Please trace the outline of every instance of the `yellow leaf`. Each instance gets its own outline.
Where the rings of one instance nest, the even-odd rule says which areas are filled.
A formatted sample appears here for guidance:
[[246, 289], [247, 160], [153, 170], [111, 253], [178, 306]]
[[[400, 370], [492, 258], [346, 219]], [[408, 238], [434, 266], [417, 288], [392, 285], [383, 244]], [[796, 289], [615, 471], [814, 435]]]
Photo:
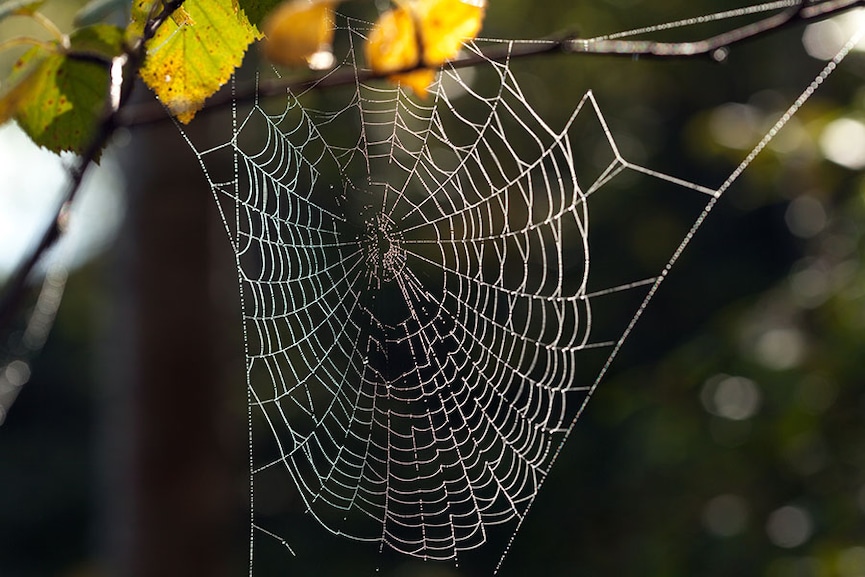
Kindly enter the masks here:
[[182, 6], [177, 7], [171, 15], [171, 20], [179, 27], [189, 26], [193, 26], [195, 23], [188, 11]]
[[287, 66], [306, 65], [315, 70], [327, 69], [333, 67], [333, 57], [331, 50], [334, 28], [332, 13], [336, 0], [288, 0], [276, 8], [262, 25], [265, 41], [263, 47], [266, 58], [274, 63]]
[[406, 7], [400, 6], [382, 14], [376, 23], [368, 38], [365, 46], [367, 63], [374, 72], [381, 73], [409, 68], [418, 64], [419, 52], [414, 16]]
[[[181, 122], [188, 123], [203, 105], [204, 101], [226, 83], [242, 59], [247, 46], [257, 37], [257, 30], [250, 24], [243, 11], [239, 11], [232, 0], [186, 0], [182, 6], [161, 26], [147, 44], [147, 57], [139, 75]], [[132, 7], [132, 20], [127, 34], [139, 34], [152, 10], [154, 0], [136, 0]]]
[[436, 77], [436, 71], [425, 68], [406, 73], [393, 75], [388, 78], [393, 82], [398, 83], [409, 87], [419, 96], [425, 98], [428, 92], [429, 85], [432, 85]]
[[[397, 4], [395, 8], [382, 14], [370, 34], [365, 45], [367, 62], [373, 72], [384, 73], [405, 69], [420, 65], [437, 67], [446, 61], [456, 57], [463, 42], [474, 38], [480, 30], [486, 6], [485, 0], [395, 0]], [[425, 96], [428, 86], [434, 81], [435, 73], [428, 69], [389, 76], [389, 80], [406, 84], [421, 96]]]
[[456, 57], [463, 43], [474, 38], [480, 31], [485, 11], [486, 1], [450, 0], [420, 0], [413, 3], [414, 11], [419, 22], [424, 51], [424, 63], [430, 66], [438, 65]]

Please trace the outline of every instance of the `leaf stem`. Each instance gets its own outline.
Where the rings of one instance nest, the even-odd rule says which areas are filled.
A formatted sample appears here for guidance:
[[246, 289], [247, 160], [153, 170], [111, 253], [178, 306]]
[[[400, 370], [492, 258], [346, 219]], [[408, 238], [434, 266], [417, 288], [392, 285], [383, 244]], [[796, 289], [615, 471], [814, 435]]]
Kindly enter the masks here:
[[47, 50], [54, 51], [56, 45], [52, 42], [39, 40], [31, 37], [20, 36], [7, 39], [7, 40], [0, 42], [0, 51], [4, 51], [19, 46], [41, 46]]
[[64, 47], [68, 47], [69, 43], [69, 39], [52, 20], [39, 11], [35, 11], [29, 16], [51, 34]]

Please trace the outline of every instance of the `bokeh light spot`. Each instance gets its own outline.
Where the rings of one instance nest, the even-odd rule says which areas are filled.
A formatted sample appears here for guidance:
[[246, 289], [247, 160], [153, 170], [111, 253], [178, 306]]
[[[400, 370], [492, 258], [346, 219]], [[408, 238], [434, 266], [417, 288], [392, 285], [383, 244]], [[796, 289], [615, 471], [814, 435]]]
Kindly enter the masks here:
[[714, 139], [723, 146], [736, 149], [744, 149], [752, 147], [755, 143], [757, 131], [760, 123], [760, 115], [758, 109], [754, 106], [738, 103], [730, 102], [717, 107], [712, 111], [709, 121], [709, 129]]
[[846, 35], [841, 25], [835, 20], [826, 20], [808, 25], [803, 32], [802, 41], [804, 47], [807, 54], [813, 58], [826, 61], [831, 60], [838, 52], [846, 41]]
[[757, 384], [753, 381], [743, 377], [723, 375], [717, 375], [705, 382], [701, 395], [701, 401], [708, 412], [721, 417], [732, 420], [744, 420], [753, 416], [760, 407], [761, 395]]
[[748, 513], [748, 508], [746, 500], [738, 495], [724, 494], [715, 497], [708, 501], [703, 512], [703, 521], [706, 528], [710, 533], [720, 537], [730, 537], [741, 533], [747, 525]]
[[800, 238], [811, 238], [823, 231], [827, 223], [827, 215], [822, 203], [815, 198], [809, 195], [803, 195], [794, 199], [788, 206], [785, 215], [785, 221], [791, 233]]
[[[833, 59], [855, 32], [865, 24], [865, 11], [857, 9], [848, 11], [833, 18], [808, 25], [803, 33], [802, 40], [803, 45], [808, 55], [816, 59], [826, 61]], [[865, 50], [865, 41], [860, 40], [854, 48], [857, 52]]]
[[779, 547], [786, 548], [796, 548], [809, 540], [813, 530], [813, 524], [810, 514], [801, 507], [791, 505], [787, 505], [773, 511], [769, 516], [766, 525], [766, 532], [772, 543]]
[[773, 328], [763, 333], [757, 340], [754, 350], [757, 360], [767, 367], [777, 370], [783, 370], [793, 368], [801, 362], [806, 349], [804, 337], [799, 330], [792, 328]]
[[854, 170], [865, 168], [865, 123], [849, 118], [843, 117], [835, 120], [828, 124], [822, 132], [819, 141], [820, 149], [826, 159], [845, 167]]

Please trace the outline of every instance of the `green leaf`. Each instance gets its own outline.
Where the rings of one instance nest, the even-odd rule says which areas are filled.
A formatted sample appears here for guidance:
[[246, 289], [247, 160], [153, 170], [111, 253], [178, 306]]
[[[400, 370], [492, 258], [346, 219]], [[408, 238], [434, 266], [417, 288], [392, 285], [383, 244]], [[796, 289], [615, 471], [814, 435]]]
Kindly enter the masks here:
[[74, 22], [76, 26], [85, 26], [98, 23], [104, 21], [107, 16], [129, 4], [129, 0], [91, 0], [78, 11], [75, 17]]
[[250, 22], [258, 26], [267, 14], [271, 12], [274, 8], [282, 2], [282, 0], [235, 0], [236, 4], [245, 12]]
[[123, 50], [124, 33], [123, 29], [107, 24], [94, 24], [76, 30], [70, 38], [70, 48], [66, 51], [69, 56], [73, 58], [78, 54], [94, 55], [103, 58], [107, 63], [113, 58], [121, 54]]
[[0, 21], [12, 15], [29, 15], [33, 13], [37, 10], [44, 4], [45, 0], [8, 0], [0, 5]]
[[78, 29], [70, 38], [70, 48], [62, 52], [59, 47], [53, 52], [41, 47], [33, 47], [16, 62], [9, 83], [26, 86], [26, 98], [19, 99], [14, 116], [19, 124], [34, 142], [54, 152], [69, 151], [82, 152], [92, 139], [107, 96], [109, 80], [108, 66], [91, 59], [95, 54], [107, 59], [121, 53], [123, 33], [119, 28], [103, 24]]
[[[188, 123], [202, 106], [204, 101], [226, 83], [242, 60], [248, 46], [260, 35], [250, 23], [243, 11], [238, 10], [234, 0], [187, 0], [157, 31], [147, 45], [148, 49], [146, 61], [140, 72], [142, 78], [181, 122]], [[146, 19], [151, 12], [152, 1], [138, 0], [133, 5], [133, 21], [129, 29], [142, 31]]]
[[[0, 91], [0, 125], [15, 117], [16, 113], [23, 103], [33, 98], [32, 94], [38, 78], [37, 73], [45, 54], [28, 59], [23, 62], [19, 60], [14, 66], [9, 78], [2, 85], [2, 91]], [[47, 52], [40, 48], [43, 52]]]

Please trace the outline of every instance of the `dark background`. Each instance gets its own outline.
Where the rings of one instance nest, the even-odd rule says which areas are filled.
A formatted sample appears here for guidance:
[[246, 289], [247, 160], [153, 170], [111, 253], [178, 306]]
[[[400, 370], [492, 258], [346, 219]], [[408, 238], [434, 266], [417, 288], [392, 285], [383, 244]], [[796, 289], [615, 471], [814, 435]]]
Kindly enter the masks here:
[[[738, 575], [856, 577], [865, 573], [865, 387], [861, 359], [865, 336], [865, 292], [861, 254], [865, 215], [861, 174], [824, 160], [818, 143], [826, 125], [837, 117], [863, 118], [861, 85], [865, 60], [854, 52], [781, 134], [796, 133], [761, 155], [721, 200], [655, 297], [577, 425], [502, 566], [501, 575], [656, 576], [715, 576]], [[128, 180], [129, 216], [112, 251], [73, 275], [55, 329], [0, 432], [0, 576], [177, 575], [240, 575], [246, 570], [247, 494], [245, 385], [236, 283], [231, 253], [196, 159], [172, 125], [135, 130], [122, 155]], [[626, 159], [712, 187], [718, 186], [825, 64], [805, 54], [797, 27], [733, 48], [726, 63], [640, 60], [606, 57], [546, 56], [513, 64], [515, 74], [542, 118], [561, 127], [584, 92], [592, 88]], [[493, 0], [483, 36], [536, 38], [574, 31], [591, 36], [715, 11], [717, 2], [632, 1], [535, 3]], [[383, 565], [382, 574], [428, 576], [489, 574], [501, 550], [484, 552], [476, 562], [457, 567], [387, 559], [349, 542], [341, 549], [304, 549], [294, 543], [298, 555], [272, 574], [352, 576], [351, 566]], [[689, 227], [695, 215], [673, 203], [652, 204], [653, 190], [646, 190], [646, 202], [611, 207], [596, 224], [626, 250], [622, 267], [636, 267], [672, 231]], [[755, 411], [740, 420], [713, 413], [713, 388], [725, 375], [746, 378], [760, 398]], [[725, 145], [712, 128], [720, 107], [731, 102], [750, 105], [752, 136], [740, 147]], [[795, 226], [795, 200], [815, 199], [827, 214], [826, 225], [804, 233]], [[692, 26], [670, 36], [683, 41], [710, 35], [717, 28]], [[204, 133], [224, 119], [212, 114], [190, 129]]]

